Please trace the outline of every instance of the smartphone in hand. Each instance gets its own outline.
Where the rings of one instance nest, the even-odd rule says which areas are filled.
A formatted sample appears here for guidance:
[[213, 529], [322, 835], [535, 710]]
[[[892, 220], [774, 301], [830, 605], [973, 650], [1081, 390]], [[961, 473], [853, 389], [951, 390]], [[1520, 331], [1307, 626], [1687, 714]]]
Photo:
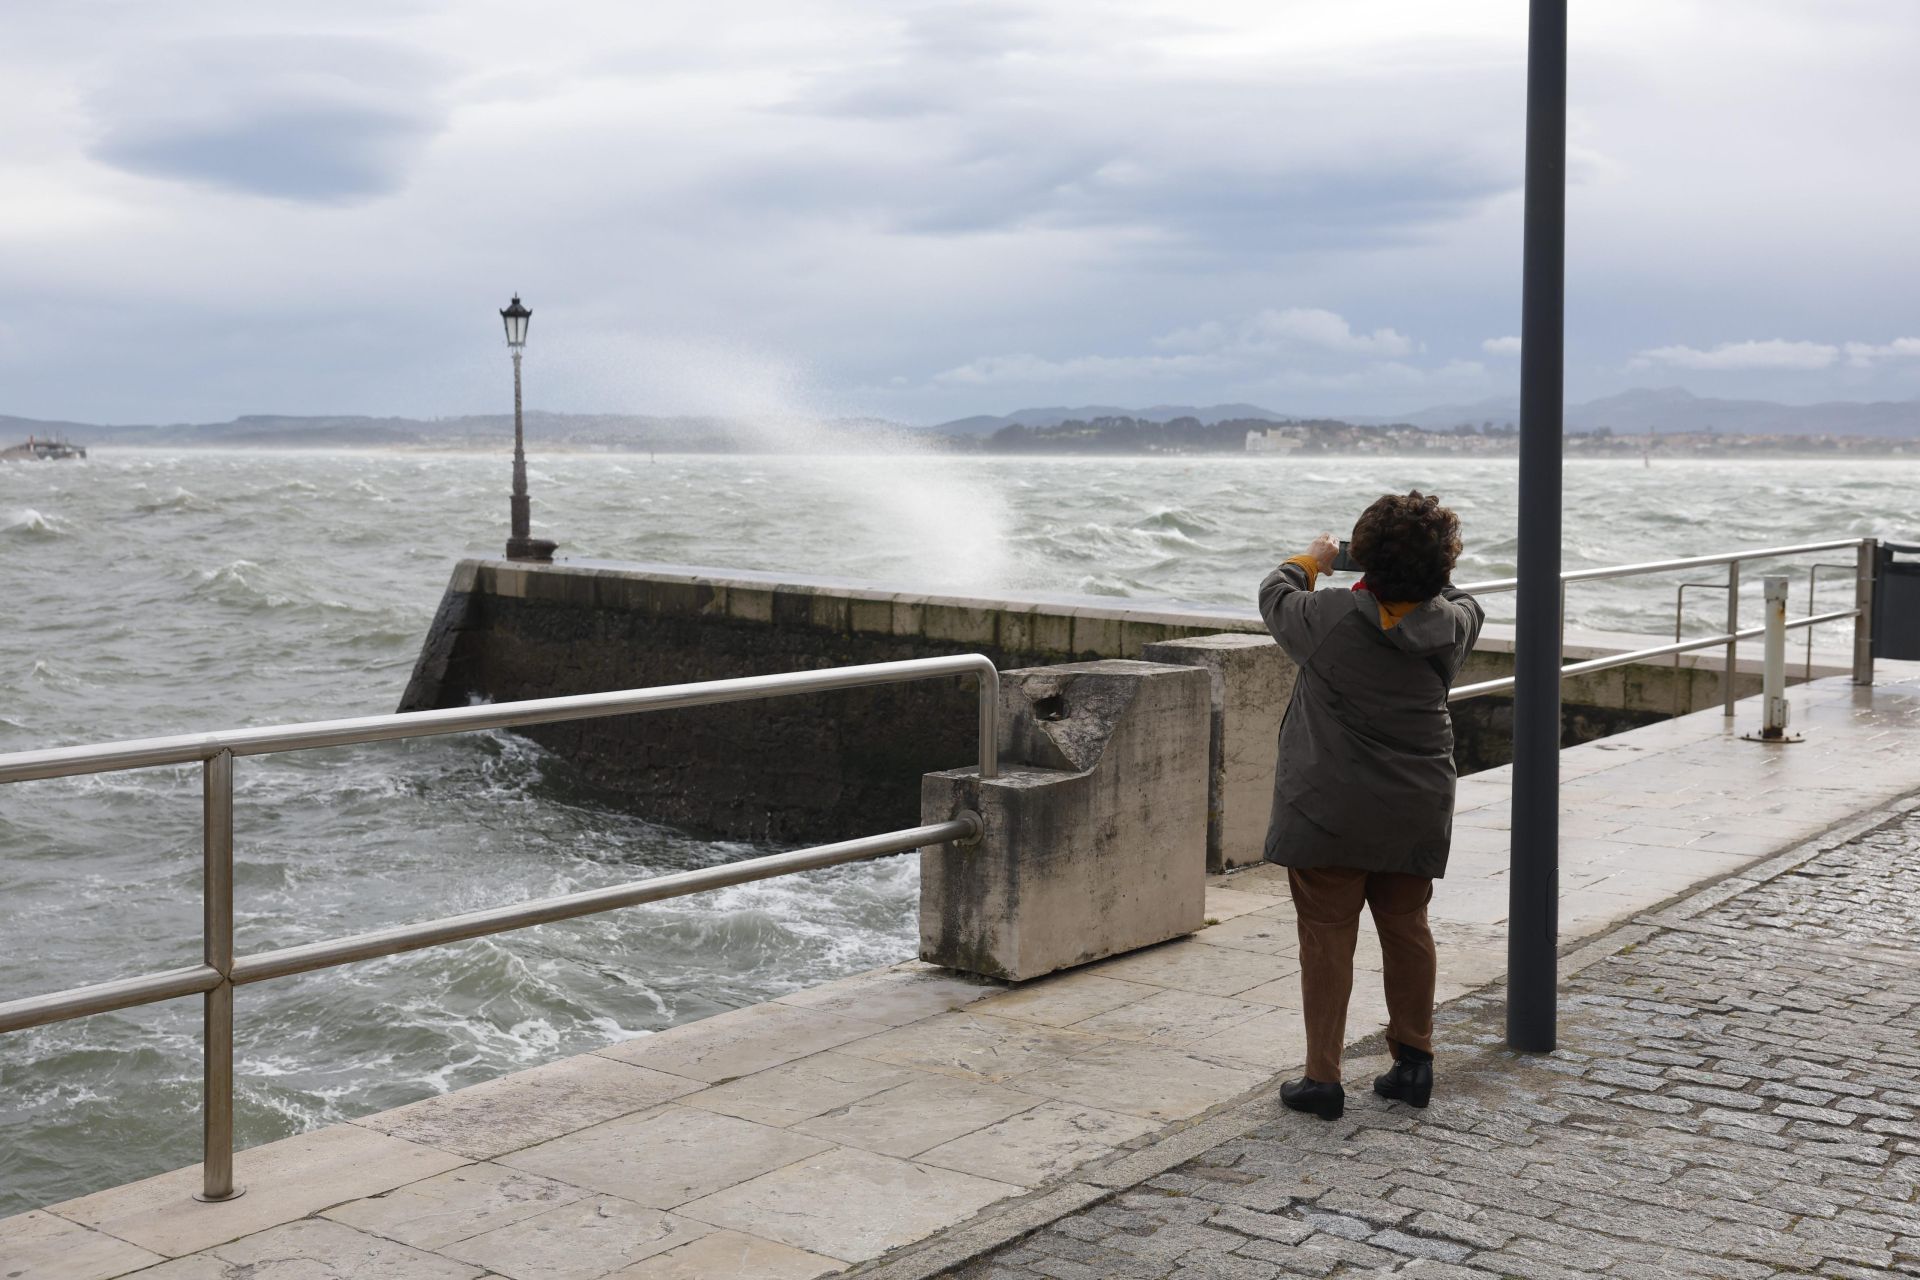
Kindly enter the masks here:
[[1338, 546], [1338, 552], [1332, 566], [1332, 572], [1361, 572], [1363, 568], [1351, 559], [1350, 548], [1351, 544], [1349, 540], [1340, 540]]

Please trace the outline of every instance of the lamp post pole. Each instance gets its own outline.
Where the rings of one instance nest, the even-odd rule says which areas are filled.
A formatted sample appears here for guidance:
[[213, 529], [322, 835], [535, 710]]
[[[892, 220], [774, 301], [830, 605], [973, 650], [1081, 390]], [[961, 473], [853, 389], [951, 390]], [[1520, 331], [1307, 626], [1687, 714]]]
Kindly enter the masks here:
[[524, 442], [522, 383], [522, 357], [531, 313], [515, 293], [508, 308], [501, 310], [514, 370], [514, 428], [513, 487], [510, 501], [511, 521], [506, 553], [509, 560], [551, 561], [556, 543], [530, 537], [530, 500], [527, 487]]
[[1515, 643], [1514, 751], [1511, 838], [1507, 1033], [1508, 1047], [1525, 1053], [1554, 1050], [1557, 1030], [1558, 826], [1563, 594], [1561, 576], [1564, 341], [1564, 280], [1567, 0], [1531, 0], [1528, 57], [1520, 410], [1518, 585]]

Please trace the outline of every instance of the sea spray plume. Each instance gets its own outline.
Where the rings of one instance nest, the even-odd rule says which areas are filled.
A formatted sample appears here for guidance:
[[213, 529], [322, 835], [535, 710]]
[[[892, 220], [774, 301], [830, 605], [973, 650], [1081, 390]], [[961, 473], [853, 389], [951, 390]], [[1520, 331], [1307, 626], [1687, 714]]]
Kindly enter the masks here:
[[[565, 401], [619, 411], [676, 414], [709, 422], [732, 449], [763, 456], [778, 474], [758, 504], [762, 516], [792, 525], [799, 539], [819, 516], [795, 510], [793, 504], [813, 502], [831, 509], [835, 559], [862, 576], [907, 586], [949, 590], [993, 590], [1009, 585], [1008, 511], [987, 470], [933, 449], [924, 438], [904, 429], [884, 430], [821, 392], [805, 365], [747, 345], [676, 337], [607, 334], [568, 342], [542, 374]], [[630, 481], [634, 491], [644, 491], [651, 477], [642, 469]], [[548, 519], [564, 534], [564, 515], [549, 510]], [[784, 565], [739, 565], [743, 568], [802, 568], [798, 560]]]

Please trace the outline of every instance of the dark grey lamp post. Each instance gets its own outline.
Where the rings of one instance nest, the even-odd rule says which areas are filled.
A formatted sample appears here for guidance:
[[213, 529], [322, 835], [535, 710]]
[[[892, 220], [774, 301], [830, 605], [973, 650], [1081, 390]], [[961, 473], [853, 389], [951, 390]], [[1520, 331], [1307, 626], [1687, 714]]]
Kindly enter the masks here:
[[511, 499], [511, 533], [505, 553], [510, 560], [550, 561], [556, 546], [554, 541], [530, 538], [530, 503], [526, 479], [522, 399], [521, 363], [531, 311], [524, 307], [516, 292], [508, 308], [501, 310], [514, 370], [514, 426], [513, 489]]

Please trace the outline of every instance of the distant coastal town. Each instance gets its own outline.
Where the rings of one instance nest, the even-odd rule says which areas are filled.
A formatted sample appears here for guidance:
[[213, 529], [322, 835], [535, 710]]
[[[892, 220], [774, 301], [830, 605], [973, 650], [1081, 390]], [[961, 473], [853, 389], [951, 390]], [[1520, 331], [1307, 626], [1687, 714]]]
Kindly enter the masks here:
[[[1190, 418], [1161, 423], [1122, 417], [1067, 422], [1046, 428], [1006, 427], [979, 442], [979, 452], [1132, 455], [1242, 453], [1272, 456], [1352, 455], [1420, 455], [1509, 456], [1517, 453], [1519, 433], [1515, 423], [1486, 420], [1440, 430], [1404, 424], [1362, 425], [1332, 419], [1277, 423], [1260, 420], [1229, 420], [1207, 425]], [[1868, 436], [1721, 433], [1717, 431], [1618, 433], [1608, 426], [1565, 433], [1565, 451], [1568, 457], [1803, 456], [1850, 455], [1879, 456], [1920, 456], [1920, 441]]]

